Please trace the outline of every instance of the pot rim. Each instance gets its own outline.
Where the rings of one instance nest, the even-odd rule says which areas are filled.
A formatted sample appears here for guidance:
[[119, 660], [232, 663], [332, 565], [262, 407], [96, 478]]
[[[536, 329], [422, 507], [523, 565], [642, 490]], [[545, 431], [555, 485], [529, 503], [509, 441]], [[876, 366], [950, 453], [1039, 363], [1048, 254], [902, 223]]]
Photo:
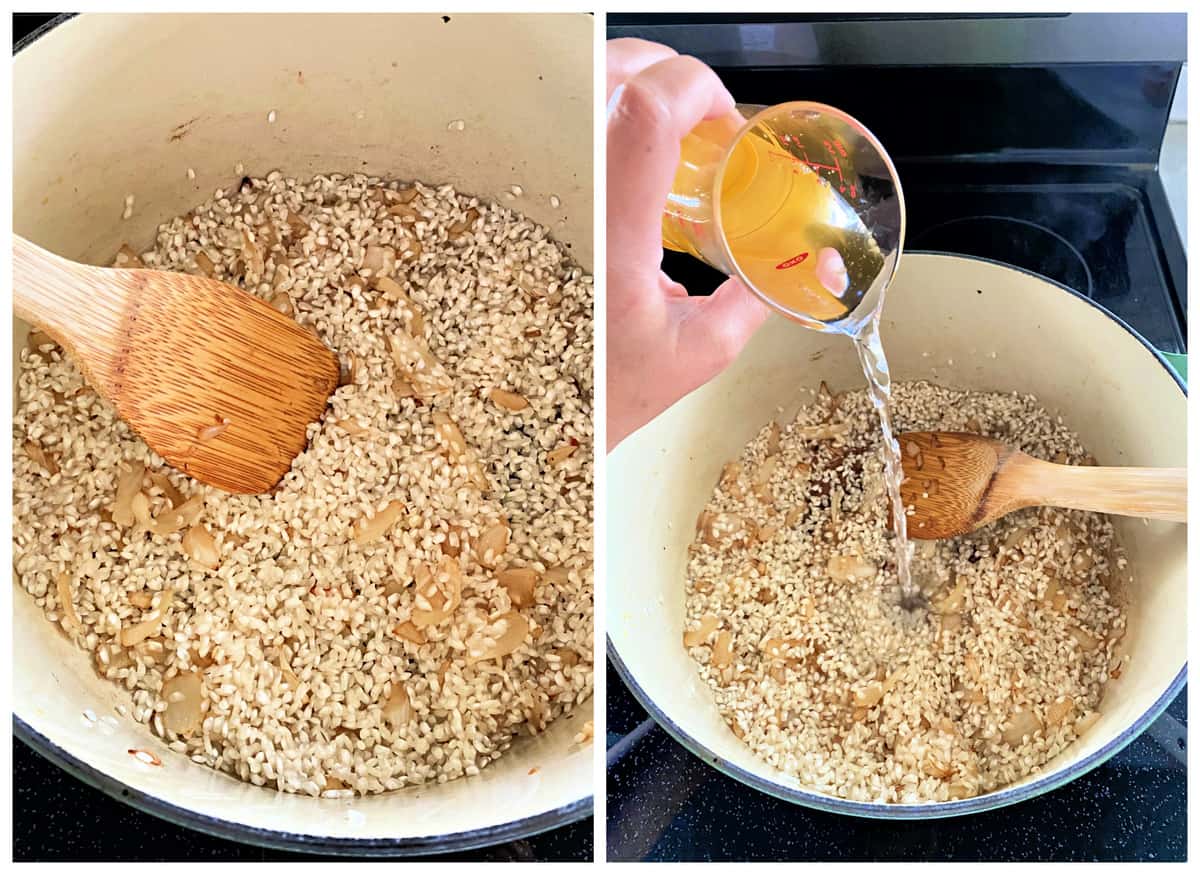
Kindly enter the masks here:
[[[221, 838], [273, 849], [350, 856], [399, 857], [472, 850], [530, 837], [555, 828], [575, 823], [593, 814], [594, 794], [589, 794], [568, 804], [521, 820], [455, 833], [392, 839], [357, 839], [270, 830], [200, 814], [164, 801], [110, 776], [71, 754], [34, 729], [13, 712], [13, 734], [36, 752], [76, 778], [121, 802], [171, 823]], [[41, 25], [14, 45], [14, 56], [60, 25], [76, 17], [80, 13], [62, 13]]]
[[[967, 799], [944, 802], [912, 804], [862, 803], [818, 793], [807, 789], [785, 786], [763, 778], [726, 760], [692, 737], [661, 710], [635, 679], [621, 658], [611, 636], [606, 636], [606, 654], [623, 681], [643, 708], [677, 742], [694, 755], [724, 774], [752, 788], [784, 801], [832, 813], [879, 820], [931, 820], [979, 813], [1022, 802], [1056, 789], [1098, 767], [1127, 746], [1153, 723], [1180, 693], [1188, 679], [1186, 661], [1167, 688], [1151, 706], [1113, 739], [1091, 755], [1063, 769], [1049, 773], [1021, 787], [1011, 787]], [[1042, 281], [1087, 303], [1115, 322], [1146, 348], [1173, 379], [1186, 399], [1188, 387], [1157, 348], [1117, 315], [1075, 290], [1032, 271], [987, 258], [927, 250], [915, 250], [904, 254], [964, 259], [1006, 268]]]

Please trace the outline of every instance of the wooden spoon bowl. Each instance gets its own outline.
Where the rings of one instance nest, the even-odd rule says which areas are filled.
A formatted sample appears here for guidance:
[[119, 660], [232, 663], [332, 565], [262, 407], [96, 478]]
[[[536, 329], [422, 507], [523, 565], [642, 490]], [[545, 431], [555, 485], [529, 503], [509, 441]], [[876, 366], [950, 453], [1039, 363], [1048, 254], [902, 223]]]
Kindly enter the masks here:
[[1034, 506], [1056, 506], [1114, 514], [1186, 522], [1186, 469], [1164, 469], [1059, 465], [1036, 459], [993, 439], [976, 434], [943, 432], [910, 432], [898, 435], [904, 473], [900, 496], [908, 509], [907, 530], [910, 538], [925, 540], [947, 538], [970, 532], [1018, 509]]
[[203, 482], [237, 494], [270, 491], [306, 445], [308, 425], [320, 417], [338, 383], [339, 368], [336, 356], [306, 329], [257, 298], [230, 285], [202, 277], [157, 270], [99, 268], [69, 262], [14, 235], [14, 310], [18, 316], [43, 330], [71, 355], [92, 387], [113, 404], [119, 416], [171, 465]]

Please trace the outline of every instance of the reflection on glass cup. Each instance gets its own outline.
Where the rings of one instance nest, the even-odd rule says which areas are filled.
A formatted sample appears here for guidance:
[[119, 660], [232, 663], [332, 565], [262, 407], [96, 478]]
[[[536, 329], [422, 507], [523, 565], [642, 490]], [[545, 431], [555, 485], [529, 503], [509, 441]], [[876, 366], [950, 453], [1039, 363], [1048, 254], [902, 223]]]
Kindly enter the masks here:
[[900, 257], [905, 223], [903, 195], [891, 161], [876, 138], [855, 119], [829, 106], [805, 102], [792, 102], [769, 107], [742, 105], [725, 117], [699, 124], [681, 143], [681, 158], [663, 218], [663, 243], [667, 248], [688, 253], [745, 282], [760, 298], [788, 317], [818, 330], [849, 333], [876, 310]]

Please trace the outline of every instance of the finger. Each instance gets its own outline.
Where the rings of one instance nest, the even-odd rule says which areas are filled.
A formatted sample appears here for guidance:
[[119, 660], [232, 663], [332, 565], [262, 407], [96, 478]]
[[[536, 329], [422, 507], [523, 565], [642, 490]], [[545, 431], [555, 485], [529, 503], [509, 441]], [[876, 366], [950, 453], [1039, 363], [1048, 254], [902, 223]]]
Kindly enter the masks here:
[[838, 297], [842, 296], [848, 288], [849, 282], [848, 274], [843, 259], [838, 251], [830, 247], [825, 247], [818, 252], [816, 263], [815, 273], [818, 280], [829, 292]]
[[676, 51], [665, 45], [635, 38], [623, 38], [608, 41], [606, 48], [607, 83], [606, 100], [610, 98], [616, 88], [646, 68], [660, 61], [677, 55]]
[[712, 70], [693, 57], [675, 56], [651, 65], [619, 87], [610, 103], [607, 134], [607, 227], [610, 271], [629, 271], [650, 279], [646, 271], [657, 272], [661, 259], [661, 217], [679, 160], [681, 139], [702, 120], [732, 111], [733, 99]]
[[731, 278], [721, 285], [709, 298], [691, 298], [686, 305], [693, 309], [686, 315], [680, 328], [678, 353], [704, 364], [701, 382], [706, 381], [725, 369], [739, 354], [754, 333], [770, 315], [769, 309], [739, 279]]

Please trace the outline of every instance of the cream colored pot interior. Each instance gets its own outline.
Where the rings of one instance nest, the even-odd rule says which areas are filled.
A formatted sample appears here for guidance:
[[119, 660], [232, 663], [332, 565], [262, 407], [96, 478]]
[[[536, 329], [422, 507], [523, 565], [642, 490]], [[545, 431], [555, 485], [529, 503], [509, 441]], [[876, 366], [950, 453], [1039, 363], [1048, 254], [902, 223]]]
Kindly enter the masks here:
[[[763, 780], [788, 789], [801, 785], [755, 758], [720, 719], [710, 693], [682, 645], [686, 548], [720, 471], [773, 416], [786, 422], [822, 379], [836, 392], [866, 385], [849, 341], [773, 319], [756, 335], [733, 367], [619, 446], [608, 462], [608, 633], [619, 657], [648, 698], [683, 732], [721, 758]], [[945, 256], [906, 255], [886, 301], [882, 332], [894, 380], [928, 379], [957, 388], [1031, 392], [1075, 429], [1102, 465], [1186, 466], [1186, 398], [1162, 364], [1122, 327], [1094, 307], [1032, 276], [990, 263]], [[1125, 673], [1108, 687], [1098, 723], [1076, 744], [1023, 784], [1069, 767], [1119, 737], [1162, 696], [1186, 662], [1186, 526], [1115, 518], [1133, 573], [1128, 642], [1131, 659]]]
[[[229, 16], [211, 15], [88, 15], [66, 22], [16, 56], [14, 63], [14, 231], [73, 259], [107, 265], [123, 240], [147, 248], [158, 224], [237, 182], [235, 164], [258, 176], [277, 168], [291, 176], [357, 172], [441, 183], [518, 208], [570, 244], [583, 267], [592, 267], [592, 17], [575, 15], [416, 15]], [[546, 827], [563, 807], [585, 805], [592, 792], [592, 748], [572, 743], [591, 713], [590, 701], [536, 739], [522, 741], [479, 777], [365, 799], [332, 801], [290, 796], [244, 784], [169, 752], [143, 728], [125, 719], [91, 722], [83, 711], [114, 717], [119, 691], [96, 677], [85, 657], [49, 625], [18, 584], [13, 605], [13, 714], [50, 742], [99, 772], [179, 809], [229, 823], [308, 836], [375, 839], [445, 836], [525, 821]], [[142, 765], [126, 752], [139, 746], [160, 752], [163, 768]], [[127, 193], [135, 196], [132, 219], [120, 219]], [[24, 346], [29, 326], [14, 325], [16, 347]], [[524, 194], [510, 203], [502, 198], [516, 184]]]

